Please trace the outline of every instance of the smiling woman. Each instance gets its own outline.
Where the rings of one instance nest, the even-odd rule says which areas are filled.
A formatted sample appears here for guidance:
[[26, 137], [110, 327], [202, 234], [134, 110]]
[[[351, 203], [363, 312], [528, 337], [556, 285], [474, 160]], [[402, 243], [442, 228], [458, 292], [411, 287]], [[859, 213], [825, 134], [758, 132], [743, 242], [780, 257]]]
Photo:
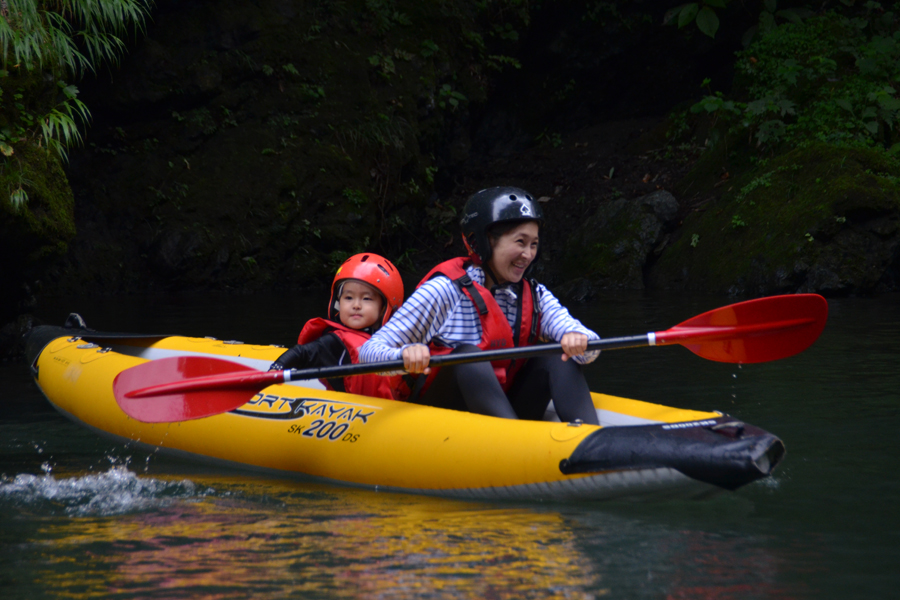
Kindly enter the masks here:
[[[588, 340], [600, 337], [571, 316], [546, 287], [528, 277], [539, 254], [543, 213], [529, 192], [509, 186], [485, 189], [470, 197], [461, 217], [462, 235], [470, 255], [441, 263], [430, 272], [396, 315], [360, 349], [360, 360], [366, 362], [403, 359], [407, 372], [420, 375], [406, 398], [429, 405], [512, 419], [540, 419], [552, 397], [562, 420], [598, 424], [580, 366], [595, 359], [598, 353], [586, 353]], [[440, 370], [429, 366], [431, 356], [536, 344], [539, 340], [560, 342], [563, 352], [562, 356], [542, 356], [524, 360], [507, 360], [453, 365]]]
[[514, 222], [493, 228], [488, 232], [492, 252], [492, 256], [488, 263], [489, 268], [488, 272], [487, 287], [519, 282], [536, 257], [539, 247], [539, 226], [537, 221], [527, 221], [520, 223]]

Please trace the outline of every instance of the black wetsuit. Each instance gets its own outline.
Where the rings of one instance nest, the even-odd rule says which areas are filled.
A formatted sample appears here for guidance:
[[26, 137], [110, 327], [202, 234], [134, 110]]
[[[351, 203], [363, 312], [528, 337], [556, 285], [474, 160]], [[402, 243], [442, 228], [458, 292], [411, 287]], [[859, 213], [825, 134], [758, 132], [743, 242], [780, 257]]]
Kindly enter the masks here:
[[[269, 370], [299, 369], [337, 366], [351, 363], [349, 353], [339, 338], [333, 333], [327, 333], [307, 344], [299, 344], [284, 352], [272, 365]], [[337, 391], [345, 391], [343, 378], [329, 379], [329, 384]]]
[[[541, 420], [552, 398], [561, 421], [573, 421], [578, 418], [589, 424], [599, 425], [588, 387], [580, 367], [574, 360], [562, 361], [560, 354], [530, 358], [517, 374], [510, 390], [506, 394], [502, 389], [490, 362], [480, 362], [442, 367], [422, 398], [422, 404], [506, 418]], [[477, 346], [467, 344], [455, 348], [451, 354], [481, 351]]]

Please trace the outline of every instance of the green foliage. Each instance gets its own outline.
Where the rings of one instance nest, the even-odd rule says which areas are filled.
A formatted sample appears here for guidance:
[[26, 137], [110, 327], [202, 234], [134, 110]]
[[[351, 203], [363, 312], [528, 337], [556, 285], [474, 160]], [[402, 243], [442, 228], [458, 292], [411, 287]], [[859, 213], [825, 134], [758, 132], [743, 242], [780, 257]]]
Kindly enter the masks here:
[[365, 6], [377, 32], [382, 35], [387, 33], [396, 25], [407, 26], [411, 24], [409, 17], [396, 9], [395, 0], [365, 0]]
[[694, 22], [701, 32], [710, 37], [714, 37], [719, 28], [720, 24], [716, 9], [724, 9], [730, 0], [702, 0], [704, 1], [684, 4], [669, 10], [664, 17], [664, 23], [672, 23], [677, 24], [678, 28], [682, 28]]
[[[34, 182], [26, 177], [24, 171], [20, 169], [10, 171], [7, 186], [9, 194], [9, 200], [14, 212], [17, 213], [27, 204], [29, 197], [24, 188], [33, 186]], [[0, 166], [0, 176], [6, 175], [7, 168], [7, 164], [5, 163]]]
[[[0, 150], [7, 160], [15, 159], [17, 147], [28, 144], [54, 151], [65, 160], [67, 147], [81, 142], [79, 122], [88, 122], [89, 110], [77, 97], [79, 90], [66, 79], [77, 78], [105, 62], [115, 63], [124, 51], [123, 37], [132, 28], [141, 29], [148, 13], [150, 0], [4, 0], [0, 6], [0, 73]], [[17, 208], [23, 206], [28, 197], [23, 186], [8, 190], [10, 201]], [[16, 169], [15, 164], [5, 164], [4, 168]]]
[[[714, 38], [720, 26], [718, 12], [726, 8], [732, 0], [704, 0], [700, 2], [694, 2], [681, 5], [669, 10], [664, 17], [664, 24], [675, 24], [680, 29], [693, 23], [705, 35]], [[757, 24], [750, 27], [743, 36], [744, 46], [748, 46], [757, 36], [766, 35], [783, 22], [799, 23], [804, 19], [813, 15], [813, 11], [802, 7], [779, 9], [777, 0], [763, 0]]]
[[621, 13], [622, 3], [605, 0], [592, 0], [587, 5], [582, 21], [594, 23], [601, 28], [611, 24], [627, 31], [633, 31], [643, 24], [653, 23], [653, 18], [650, 14], [640, 11], [633, 13], [627, 12]]
[[3, 46], [1, 67], [8, 69], [11, 57], [14, 67], [31, 71], [40, 69], [77, 74], [85, 70], [94, 70], [95, 66], [107, 61], [115, 63], [125, 48], [120, 36], [126, 34], [130, 25], [142, 28], [149, 2], [145, 0], [98, 0], [90, 2], [81, 0], [5, 0], [0, 15], [0, 42]]
[[736, 67], [736, 87], [743, 92], [743, 101], [727, 98], [718, 92], [709, 94], [692, 108], [692, 112], [709, 114], [724, 119], [734, 133], [747, 133], [761, 151], [770, 151], [781, 145], [794, 145], [814, 140], [890, 150], [900, 144], [900, 100], [897, 96], [897, 83], [900, 79], [900, 22], [894, 12], [873, 10], [881, 6], [870, 1], [866, 6], [844, 15], [833, 12], [800, 21], [791, 21], [774, 27], [738, 55]]
[[530, 4], [534, 4], [533, 0], [476, 0], [475, 5], [477, 9], [493, 22], [498, 22], [505, 18], [513, 19], [521, 21], [526, 26], [530, 24]]
[[10, 193], [9, 200], [12, 206], [14, 211], [17, 212], [26, 204], [28, 199], [28, 195], [22, 187], [18, 187]]
[[[716, 117], [726, 114], [740, 114], [741, 110], [735, 102], [731, 100], [726, 100], [724, 96], [721, 92], [715, 92], [708, 95], [690, 108], [692, 113], [704, 113], [713, 115]], [[709, 89], [711, 81], [706, 79], [702, 82], [701, 87]]]
[[457, 219], [457, 212], [454, 206], [448, 205], [444, 205], [437, 201], [426, 208], [426, 225], [433, 234], [436, 239], [444, 239], [452, 237], [455, 230]]
[[379, 70], [379, 74], [388, 80], [396, 71], [396, 67], [392, 57], [378, 53], [368, 57], [368, 62]]
[[440, 49], [438, 45], [431, 40], [424, 40], [421, 46], [420, 55], [424, 58], [429, 58], [436, 55]]
[[792, 8], [778, 9], [778, 4], [776, 0], [764, 0], [762, 9], [759, 16], [757, 24], [749, 28], [745, 33], [743, 37], [743, 44], [745, 48], [758, 38], [767, 35], [771, 32], [780, 24], [788, 22], [798, 24], [805, 19], [810, 17], [814, 14], [812, 10], [800, 7]]
[[511, 41], [518, 41], [519, 37], [518, 31], [515, 28], [511, 22], [507, 22], [505, 23], [500, 23], [494, 24], [491, 31], [491, 35], [495, 36], [502, 40]]
[[486, 57], [486, 65], [490, 68], [497, 71], [501, 71], [504, 66], [510, 66], [516, 69], [521, 69], [521, 63], [515, 58], [503, 55], [490, 55]]
[[324, 86], [320, 85], [303, 83], [299, 87], [302, 98], [316, 101], [324, 100], [326, 97]]
[[358, 148], [366, 147], [373, 148], [379, 151], [391, 149], [401, 150], [405, 147], [407, 137], [411, 134], [410, 125], [404, 118], [391, 114], [380, 113], [364, 121], [346, 126], [336, 132], [338, 139], [342, 145], [351, 145]]
[[361, 208], [370, 202], [365, 192], [354, 188], [345, 188], [342, 192], [343, 197], [350, 202], [351, 205], [357, 208]]
[[546, 129], [535, 137], [535, 141], [542, 145], [547, 144], [555, 148], [559, 148], [563, 143], [562, 136], [557, 132], [548, 132]]
[[736, 201], [740, 202], [755, 190], [759, 188], [770, 188], [772, 184], [772, 176], [778, 171], [770, 171], [750, 181], [747, 185], [743, 186], [735, 196]]
[[486, 24], [488, 39], [495, 47], [489, 48], [489, 43], [485, 41], [485, 37], [476, 31], [463, 31], [463, 38], [470, 49], [474, 50], [481, 62], [489, 69], [501, 71], [506, 67], [521, 69], [521, 65], [519, 61], [509, 55], [490, 52], [498, 45], [505, 47], [513, 47], [520, 39], [519, 29], [527, 28], [530, 23], [531, 7], [528, 0], [483, 0], [474, 3]]
[[328, 254], [327, 260], [330, 270], [335, 271], [348, 259], [352, 256], [350, 252], [339, 250], [335, 250]]
[[441, 108], [445, 108], [448, 106], [453, 110], [459, 107], [461, 103], [467, 102], [467, 97], [460, 92], [453, 90], [451, 84], [443, 84], [439, 92], [439, 97], [438, 104]]

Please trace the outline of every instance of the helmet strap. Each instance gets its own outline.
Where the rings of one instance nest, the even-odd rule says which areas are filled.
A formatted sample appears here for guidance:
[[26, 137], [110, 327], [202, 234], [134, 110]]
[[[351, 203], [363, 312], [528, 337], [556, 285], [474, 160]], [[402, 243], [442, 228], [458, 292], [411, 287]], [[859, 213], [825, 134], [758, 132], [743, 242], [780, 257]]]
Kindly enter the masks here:
[[329, 318], [337, 317], [339, 321], [338, 312], [339, 314], [340, 298], [342, 293], [343, 287], [347, 280], [343, 280], [339, 282], [336, 291], [334, 288], [332, 294], [333, 300], [333, 304], [330, 310], [332, 313]]

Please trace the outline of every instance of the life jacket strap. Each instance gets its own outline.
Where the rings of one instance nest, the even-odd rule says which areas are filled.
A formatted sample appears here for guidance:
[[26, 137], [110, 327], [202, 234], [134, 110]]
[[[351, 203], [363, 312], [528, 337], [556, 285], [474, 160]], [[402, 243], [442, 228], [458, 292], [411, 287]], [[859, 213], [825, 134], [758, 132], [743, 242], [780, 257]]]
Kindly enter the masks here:
[[488, 314], [488, 308], [482, 296], [475, 286], [471, 278], [466, 274], [461, 277], [453, 281], [461, 290], [468, 289], [468, 294], [475, 304], [478, 310], [480, 315], [484, 315]]
[[403, 380], [411, 391], [409, 397], [405, 400], [410, 403], [418, 404], [423, 389], [428, 378], [425, 374], [419, 374], [415, 375], [407, 373], [402, 376]]

